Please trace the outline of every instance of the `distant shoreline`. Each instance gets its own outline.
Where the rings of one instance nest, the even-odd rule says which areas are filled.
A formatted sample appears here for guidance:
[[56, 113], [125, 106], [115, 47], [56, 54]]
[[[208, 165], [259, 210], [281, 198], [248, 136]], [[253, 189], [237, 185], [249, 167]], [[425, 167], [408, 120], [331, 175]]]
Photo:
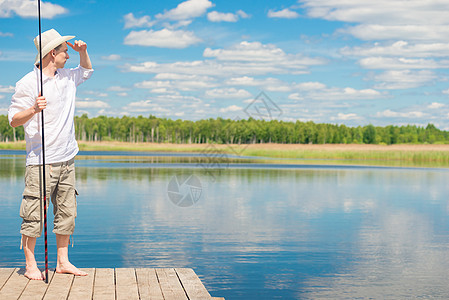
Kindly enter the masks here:
[[[268, 143], [246, 144], [193, 144], [153, 143], [149, 142], [139, 143], [112, 141], [99, 141], [95, 142], [89, 141], [78, 141], [81, 150], [94, 151], [94, 150], [109, 151], [116, 151], [120, 150], [133, 151], [172, 151], [176, 152], [193, 149], [202, 150], [209, 148], [212, 146], [220, 149], [235, 148], [258, 149], [275, 150], [279, 151], [286, 150], [334, 150], [379, 151], [449, 151], [449, 144], [396, 144], [390, 145], [368, 144], [284, 144]], [[17, 142], [0, 142], [0, 149], [25, 150], [25, 141], [19, 141]]]
[[[303, 160], [322, 160], [323, 164], [338, 162], [339, 164], [346, 163], [386, 165], [449, 167], [449, 145], [431, 144], [406, 144], [384, 145], [360, 144], [257, 144], [228, 145], [224, 144], [185, 144], [151, 143], [107, 142], [91, 142], [79, 141], [80, 151], [125, 151], [148, 152], [160, 152], [201, 153], [212, 158], [225, 154], [237, 156], [247, 156], [286, 159], [296, 162]], [[0, 142], [0, 149], [25, 150], [25, 142]]]
[[[277, 144], [273, 143], [253, 144], [186, 144], [160, 143], [151, 143], [149, 142], [139, 143], [112, 141], [99, 141], [95, 142], [87, 141], [78, 141], [80, 150], [93, 151], [161, 151], [180, 152], [193, 151], [191, 150], [200, 151], [205, 150], [211, 147], [225, 151], [229, 150], [231, 152], [235, 149], [239, 149], [251, 152], [255, 150], [262, 150], [278, 152], [299, 150], [298, 151], [312, 150], [319, 151], [359, 151], [363, 152], [368, 151], [410, 151], [414, 152], [419, 151], [447, 151], [449, 155], [449, 144], [397, 144], [389, 145], [367, 144]], [[25, 150], [25, 141], [20, 141], [16, 142], [0, 142], [0, 149], [21, 150]]]

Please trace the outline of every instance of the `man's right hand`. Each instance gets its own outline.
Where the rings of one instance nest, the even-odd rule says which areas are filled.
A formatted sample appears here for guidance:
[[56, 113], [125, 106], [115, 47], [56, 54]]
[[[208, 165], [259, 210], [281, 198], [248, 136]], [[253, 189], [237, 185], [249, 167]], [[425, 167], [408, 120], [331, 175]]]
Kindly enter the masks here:
[[47, 102], [45, 97], [43, 96], [39, 96], [36, 100], [34, 107], [34, 112], [35, 114], [40, 112], [44, 109], [46, 108]]
[[31, 119], [32, 117], [46, 108], [47, 102], [44, 96], [40, 96], [36, 98], [35, 104], [27, 109], [22, 111], [15, 114], [12, 119], [11, 124], [12, 127], [15, 127], [23, 125]]

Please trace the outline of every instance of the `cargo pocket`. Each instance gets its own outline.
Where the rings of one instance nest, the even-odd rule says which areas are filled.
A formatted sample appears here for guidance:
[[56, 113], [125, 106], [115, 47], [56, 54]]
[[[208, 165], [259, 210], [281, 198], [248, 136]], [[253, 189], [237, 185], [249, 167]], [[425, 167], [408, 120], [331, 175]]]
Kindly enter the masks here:
[[41, 175], [40, 166], [34, 165], [32, 166], [28, 166], [26, 167], [25, 176], [25, 188], [23, 193], [23, 197], [32, 197], [39, 198], [41, 195]]
[[31, 196], [24, 196], [20, 207], [20, 217], [28, 221], [40, 221], [41, 211], [40, 213], [41, 203], [40, 198]]

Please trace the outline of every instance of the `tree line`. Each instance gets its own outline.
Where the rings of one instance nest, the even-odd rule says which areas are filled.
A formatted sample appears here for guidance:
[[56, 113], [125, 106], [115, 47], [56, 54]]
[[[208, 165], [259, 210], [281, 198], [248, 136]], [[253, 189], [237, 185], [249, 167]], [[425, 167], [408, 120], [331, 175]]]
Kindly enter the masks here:
[[[267, 143], [302, 144], [349, 144], [353, 143], [362, 144], [396, 144], [409, 143], [420, 144], [449, 143], [449, 132], [437, 129], [432, 123], [422, 128], [415, 125], [399, 126], [390, 125], [383, 127], [371, 125], [352, 127], [341, 125], [298, 121], [294, 122], [257, 120], [252, 118], [237, 120], [218, 118], [205, 119], [196, 121], [159, 118], [152, 115], [148, 117], [134, 117], [124, 116], [120, 118], [103, 116], [90, 118], [86, 114], [75, 117], [76, 137], [80, 141], [107, 141], [142, 142], [191, 144], [195, 143], [242, 144]], [[13, 128], [9, 125], [7, 116], [0, 114], [0, 141], [3, 142], [24, 140], [24, 131], [23, 126]]]

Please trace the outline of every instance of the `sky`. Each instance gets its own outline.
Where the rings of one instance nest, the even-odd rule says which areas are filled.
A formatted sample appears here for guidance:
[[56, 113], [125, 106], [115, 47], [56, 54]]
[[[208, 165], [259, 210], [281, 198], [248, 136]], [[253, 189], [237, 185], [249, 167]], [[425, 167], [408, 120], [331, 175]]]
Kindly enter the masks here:
[[[296, 1], [252, 0], [123, 1], [116, 0], [102, 1], [98, 0], [56, 1], [42, 1], [43, 31], [53, 28], [63, 35], [73, 35], [86, 42], [95, 72], [91, 78], [77, 89], [76, 115], [100, 116], [154, 116], [173, 119], [196, 120], [221, 117], [232, 119], [249, 118], [248, 108], [259, 98], [276, 106], [277, 112], [269, 117], [285, 121], [308, 121], [356, 126], [371, 124], [378, 126], [414, 124], [421, 127], [431, 123], [443, 130], [449, 130], [449, 0], [300, 0]], [[34, 57], [37, 53], [33, 40], [38, 33], [37, 0], [0, 0], [0, 114], [6, 114], [16, 82], [33, 68]], [[76, 67], [79, 62], [78, 54], [70, 49], [66, 67]]]

